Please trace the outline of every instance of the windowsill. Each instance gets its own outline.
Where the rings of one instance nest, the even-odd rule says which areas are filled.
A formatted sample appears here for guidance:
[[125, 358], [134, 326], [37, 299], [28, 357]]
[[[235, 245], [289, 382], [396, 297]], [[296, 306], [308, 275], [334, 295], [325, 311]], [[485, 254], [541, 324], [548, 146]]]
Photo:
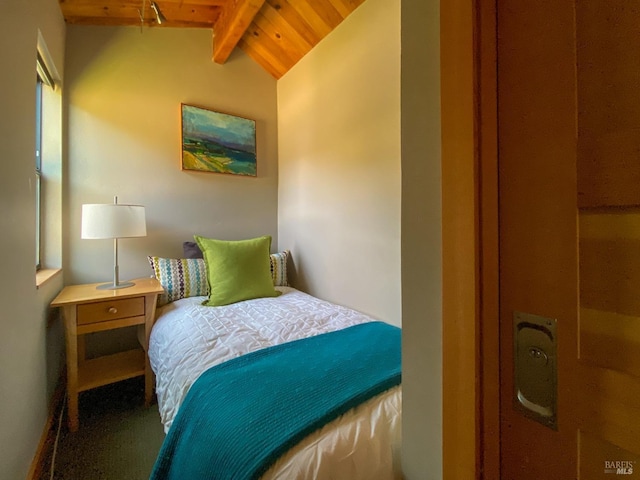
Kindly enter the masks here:
[[36, 272], [36, 288], [39, 288], [45, 284], [45, 283], [53, 278], [63, 270], [60, 268], [53, 269], [41, 269]]

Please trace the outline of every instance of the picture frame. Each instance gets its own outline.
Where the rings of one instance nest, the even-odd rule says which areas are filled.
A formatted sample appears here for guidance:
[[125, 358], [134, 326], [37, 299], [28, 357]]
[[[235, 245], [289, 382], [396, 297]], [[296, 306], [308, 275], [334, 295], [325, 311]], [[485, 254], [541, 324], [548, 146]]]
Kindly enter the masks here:
[[181, 104], [181, 170], [249, 176], [257, 177], [256, 132], [256, 121], [246, 118], [191, 105]]

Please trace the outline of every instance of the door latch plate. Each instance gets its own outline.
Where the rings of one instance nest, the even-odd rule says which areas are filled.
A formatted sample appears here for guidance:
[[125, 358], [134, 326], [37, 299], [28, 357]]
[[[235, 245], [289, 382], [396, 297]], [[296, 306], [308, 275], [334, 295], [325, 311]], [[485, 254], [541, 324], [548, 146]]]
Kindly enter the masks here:
[[515, 378], [514, 407], [526, 416], [557, 431], [557, 362], [556, 353], [557, 345], [557, 320], [532, 314], [520, 312], [514, 312], [514, 368]]

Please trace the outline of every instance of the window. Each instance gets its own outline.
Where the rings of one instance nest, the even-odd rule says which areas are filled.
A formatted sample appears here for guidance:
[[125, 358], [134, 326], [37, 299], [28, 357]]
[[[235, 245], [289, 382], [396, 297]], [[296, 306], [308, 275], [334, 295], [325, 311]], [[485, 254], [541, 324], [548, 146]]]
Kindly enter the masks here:
[[62, 121], [62, 78], [56, 68], [54, 60], [41, 33], [39, 31], [36, 53], [35, 91], [34, 120], [34, 166], [29, 193], [34, 201], [33, 208], [35, 224], [34, 253], [36, 270], [35, 274], [36, 284], [38, 288], [61, 271], [62, 263], [62, 168], [63, 164], [62, 149], [63, 130]]
[[35, 185], [36, 219], [36, 234], [35, 245], [36, 249], [35, 254], [36, 270], [40, 269], [42, 265], [41, 253], [42, 235], [42, 196], [41, 192], [42, 180], [42, 155], [44, 114], [43, 101], [43, 90], [46, 88], [54, 88], [54, 83], [51, 76], [46, 67], [44, 62], [39, 54], [37, 55], [36, 70], [37, 81], [36, 84], [36, 133], [35, 156]]

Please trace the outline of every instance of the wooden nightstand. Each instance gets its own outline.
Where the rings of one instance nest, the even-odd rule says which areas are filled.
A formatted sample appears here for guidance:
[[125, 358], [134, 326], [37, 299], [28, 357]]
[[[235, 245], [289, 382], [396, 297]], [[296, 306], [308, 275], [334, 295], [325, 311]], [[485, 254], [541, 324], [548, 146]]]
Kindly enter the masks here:
[[[75, 285], [65, 287], [51, 303], [51, 307], [62, 307], [66, 339], [67, 380], [69, 427], [71, 431], [76, 431], [79, 425], [78, 414], [78, 394], [83, 391], [137, 376], [145, 375], [145, 405], [150, 405], [153, 392], [153, 376], [147, 354], [149, 336], [154, 322], [157, 298], [164, 290], [157, 280], [152, 278], [137, 279], [132, 287], [114, 290], [96, 290], [97, 284]], [[142, 348], [86, 360], [84, 334], [116, 329], [138, 324], [138, 338]]]

